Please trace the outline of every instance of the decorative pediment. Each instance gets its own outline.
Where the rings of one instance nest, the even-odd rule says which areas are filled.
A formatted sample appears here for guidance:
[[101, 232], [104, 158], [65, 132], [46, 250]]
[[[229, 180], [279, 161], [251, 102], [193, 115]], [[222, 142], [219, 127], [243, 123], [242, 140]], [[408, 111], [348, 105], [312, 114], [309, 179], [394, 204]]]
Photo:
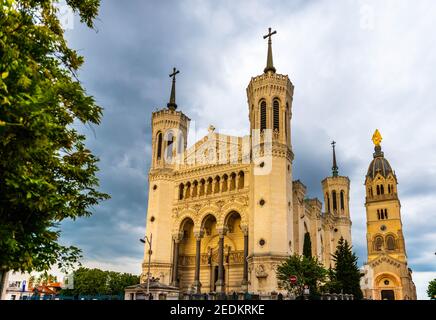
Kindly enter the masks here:
[[370, 266], [373, 267], [375, 267], [384, 263], [386, 263], [398, 268], [400, 268], [400, 267], [402, 263], [396, 259], [386, 254], [383, 254], [374, 260], [370, 262]]

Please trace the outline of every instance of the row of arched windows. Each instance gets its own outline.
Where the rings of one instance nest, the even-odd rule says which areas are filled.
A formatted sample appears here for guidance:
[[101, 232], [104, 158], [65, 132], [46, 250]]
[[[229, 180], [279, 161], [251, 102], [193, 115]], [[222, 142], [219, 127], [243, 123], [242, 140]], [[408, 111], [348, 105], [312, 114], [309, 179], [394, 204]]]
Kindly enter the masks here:
[[388, 219], [388, 213], [387, 209], [377, 209], [377, 214], [378, 220], [381, 220]]
[[374, 250], [377, 251], [382, 251], [384, 247], [388, 250], [395, 250], [396, 248], [395, 240], [394, 236], [390, 235], [387, 235], [384, 241], [382, 236], [376, 236], [374, 240]]
[[225, 174], [222, 176], [217, 176], [214, 178], [210, 177], [206, 179], [194, 180], [193, 182], [181, 183], [179, 186], [179, 200], [214, 194], [222, 192], [232, 191], [238, 189], [243, 189], [245, 183], [244, 179], [245, 175], [243, 171], [241, 171], [238, 173], [233, 172], [230, 174]]
[[[384, 195], [385, 193], [385, 188], [383, 184], [379, 184], [381, 185], [376, 185], [376, 195]], [[394, 188], [392, 184], [388, 184], [388, 187], [387, 194], [393, 194], [394, 192]], [[369, 187], [368, 192], [371, 197], [375, 196], [374, 195], [372, 187]]]
[[[334, 210], [338, 210], [338, 206], [337, 191], [335, 190], [333, 190], [331, 195], [332, 201], [333, 206], [331, 208], [330, 197], [329, 193], [326, 193], [327, 205], [327, 211], [330, 212], [331, 210], [336, 211]], [[345, 194], [344, 190], [341, 190], [339, 194], [340, 196], [339, 203], [340, 201], [340, 209], [343, 210], [345, 209]]]
[[[278, 99], [274, 99], [273, 102], [273, 130], [275, 130], [279, 131], [280, 129], [280, 103]], [[260, 103], [260, 130], [262, 131], [266, 129], [267, 129], [267, 105], [265, 100], [261, 100]], [[285, 129], [287, 135], [287, 126], [285, 123]], [[287, 118], [287, 113], [286, 115], [286, 120]]]

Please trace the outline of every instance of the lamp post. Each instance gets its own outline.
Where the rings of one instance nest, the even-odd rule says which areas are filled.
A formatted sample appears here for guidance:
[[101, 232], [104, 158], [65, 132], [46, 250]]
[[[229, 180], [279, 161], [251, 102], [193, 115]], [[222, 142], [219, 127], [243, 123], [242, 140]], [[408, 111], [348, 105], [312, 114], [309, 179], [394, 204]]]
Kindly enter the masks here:
[[149, 287], [150, 285], [150, 267], [151, 263], [152, 247], [152, 234], [150, 234], [150, 237], [144, 236], [144, 238], [140, 239], [141, 242], [145, 244], [147, 243], [149, 245], [148, 256], [149, 254], [148, 260], [148, 264], [147, 283], [147, 295], [149, 299], [150, 297]]

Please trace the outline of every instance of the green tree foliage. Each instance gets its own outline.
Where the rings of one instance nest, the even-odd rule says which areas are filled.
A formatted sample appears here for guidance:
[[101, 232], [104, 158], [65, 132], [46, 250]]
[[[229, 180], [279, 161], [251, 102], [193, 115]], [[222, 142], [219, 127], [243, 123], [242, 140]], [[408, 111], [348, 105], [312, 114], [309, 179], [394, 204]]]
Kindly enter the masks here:
[[[280, 283], [280, 286], [297, 295], [301, 295], [303, 292], [304, 285], [308, 285], [310, 289], [311, 294], [318, 294], [320, 286], [326, 279], [327, 271], [319, 261], [315, 258], [302, 255], [294, 254], [277, 267], [277, 277]], [[294, 286], [290, 281], [290, 276], [293, 275], [297, 276], [297, 282]]]
[[139, 283], [139, 277], [131, 274], [108, 271], [103, 271], [99, 269], [90, 269], [82, 267], [73, 272], [74, 288], [62, 290], [60, 294], [67, 295], [119, 295], [124, 293], [125, 287]]
[[427, 294], [430, 299], [436, 299], [436, 278], [429, 283], [427, 291]]
[[357, 256], [352, 252], [352, 248], [346, 240], [345, 241], [342, 236], [339, 240], [335, 253], [332, 255], [332, 259], [335, 263], [335, 267], [330, 274], [330, 286], [329, 290], [336, 293], [353, 294], [356, 299], [362, 299], [363, 295], [360, 286], [361, 273], [357, 265]]
[[312, 250], [310, 234], [309, 232], [306, 232], [304, 236], [303, 249], [303, 255], [308, 258], [312, 257]]
[[[74, 246], [68, 247], [59, 243], [60, 230], [58, 224], [66, 218], [74, 219], [91, 215], [92, 207], [110, 196], [98, 191], [97, 166], [98, 160], [84, 144], [85, 136], [77, 132], [72, 125], [99, 125], [103, 109], [96, 105], [94, 99], [87, 94], [77, 78], [77, 71], [85, 59], [68, 47], [64, 37], [64, 32], [57, 16], [57, 0], [3, 0], [0, 5], [0, 226], [0, 271], [10, 270], [31, 272], [47, 270], [54, 264], [61, 268], [70, 267], [78, 261], [80, 250]], [[98, 12], [99, 0], [66, 0], [66, 4], [80, 17], [81, 21], [91, 28]]]
[[[39, 278], [33, 278], [34, 282], [32, 283], [35, 285], [46, 285], [52, 283], [57, 282], [57, 277], [51, 274], [50, 274], [46, 271], [44, 272], [37, 277]], [[31, 279], [29, 279], [29, 283]]]

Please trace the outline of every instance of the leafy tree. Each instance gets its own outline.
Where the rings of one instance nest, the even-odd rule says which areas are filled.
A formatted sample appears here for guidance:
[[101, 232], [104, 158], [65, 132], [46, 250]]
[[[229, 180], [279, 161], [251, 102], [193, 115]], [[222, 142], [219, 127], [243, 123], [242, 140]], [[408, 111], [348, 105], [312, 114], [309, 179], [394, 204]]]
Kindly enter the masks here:
[[98, 269], [90, 269], [82, 267], [73, 272], [73, 280], [74, 288], [62, 290], [60, 294], [67, 295], [119, 295], [124, 293], [125, 287], [139, 283], [139, 276], [126, 273], [121, 273], [109, 271], [105, 271]]
[[431, 299], [436, 299], [436, 278], [431, 281], [430, 282], [428, 286], [427, 293], [428, 297]]
[[[98, 191], [97, 166], [98, 159], [84, 145], [85, 137], [73, 128], [73, 124], [96, 125], [100, 123], [102, 108], [96, 105], [94, 99], [86, 93], [77, 77], [77, 71], [85, 60], [67, 45], [62, 27], [57, 15], [57, 0], [3, 0], [0, 5], [0, 223], [0, 276], [9, 270], [28, 272], [48, 270], [55, 263], [62, 269], [73, 266], [80, 257], [80, 250], [73, 246], [68, 247], [59, 243], [60, 230], [59, 225], [63, 219], [90, 216], [92, 207], [110, 196]], [[66, 4], [80, 17], [81, 21], [91, 28], [98, 12], [99, 0], [66, 0]]]
[[108, 281], [109, 291], [110, 291], [112, 295], [116, 295], [123, 294], [126, 287], [132, 285], [138, 284], [140, 280], [138, 276], [126, 273], [109, 272], [109, 283]]
[[360, 286], [361, 273], [357, 265], [357, 256], [352, 252], [352, 248], [349, 244], [347, 240], [344, 240], [342, 236], [338, 242], [338, 244], [335, 252], [332, 256], [332, 260], [335, 262], [335, 266], [331, 274], [330, 281], [332, 282], [330, 286], [337, 293], [353, 294], [356, 299], [362, 299], [363, 295]]
[[[319, 293], [319, 287], [326, 280], [327, 271], [319, 261], [315, 258], [302, 255], [294, 254], [277, 267], [277, 277], [280, 283], [280, 286], [297, 295], [303, 294], [304, 285], [308, 285], [310, 289], [311, 294], [315, 295]], [[297, 277], [297, 282], [294, 286], [290, 281], [290, 278], [293, 274]]]
[[57, 277], [51, 274], [50, 274], [46, 271], [42, 273], [37, 279], [33, 278], [34, 279], [33, 283], [35, 284], [33, 285], [46, 285], [50, 283], [57, 282]]
[[337, 282], [336, 281], [335, 273], [334, 269], [330, 266], [328, 270], [327, 269], [327, 274], [325, 283], [322, 285], [321, 290], [324, 293], [333, 293], [340, 292], [339, 286]]
[[308, 232], [306, 232], [304, 236], [303, 249], [303, 255], [308, 258], [312, 257], [312, 251], [311, 242], [310, 233]]

